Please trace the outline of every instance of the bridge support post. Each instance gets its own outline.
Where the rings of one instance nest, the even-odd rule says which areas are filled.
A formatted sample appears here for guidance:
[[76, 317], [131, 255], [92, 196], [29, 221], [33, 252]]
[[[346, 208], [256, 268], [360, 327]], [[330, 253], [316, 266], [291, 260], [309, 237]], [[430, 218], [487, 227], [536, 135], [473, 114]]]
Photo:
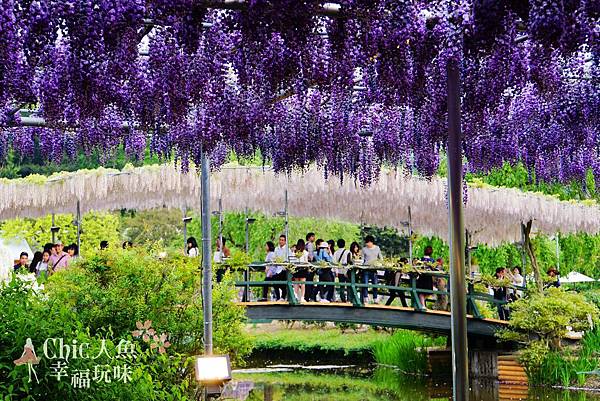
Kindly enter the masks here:
[[422, 305], [419, 298], [417, 288], [416, 281], [417, 277], [414, 273], [410, 275], [411, 279], [411, 305], [412, 303], [414, 309], [418, 311], [422, 311], [422, 312], [426, 311], [425, 305]]
[[362, 300], [356, 286], [356, 270], [355, 268], [351, 268], [350, 273], [351, 284], [350, 289], [351, 302], [352, 302], [354, 306], [362, 306]]
[[453, 401], [469, 401], [468, 368], [467, 326], [466, 307], [465, 266], [464, 262], [465, 248], [462, 189], [461, 105], [461, 92], [460, 73], [458, 61], [451, 58], [447, 66], [448, 124], [448, 132], [447, 153], [448, 175], [449, 229], [451, 299], [451, 324], [453, 376]]
[[293, 276], [291, 272], [287, 270], [286, 277], [286, 285], [288, 293], [288, 300], [291, 305], [296, 305], [299, 303], [297, 299], [296, 298], [293, 285]]

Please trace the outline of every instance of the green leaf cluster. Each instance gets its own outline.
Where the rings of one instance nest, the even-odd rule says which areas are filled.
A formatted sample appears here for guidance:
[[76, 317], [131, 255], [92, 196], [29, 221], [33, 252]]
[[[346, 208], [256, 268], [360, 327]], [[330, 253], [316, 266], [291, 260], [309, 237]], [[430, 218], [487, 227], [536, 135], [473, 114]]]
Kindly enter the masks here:
[[[117, 400], [195, 400], [196, 386], [193, 377], [192, 356], [203, 353], [203, 339], [202, 299], [200, 295], [201, 279], [196, 260], [173, 252], [166, 255], [157, 247], [123, 250], [116, 247], [94, 253], [49, 278], [41, 292], [35, 292], [15, 276], [9, 283], [0, 285], [0, 334], [0, 393], [5, 396], [4, 400]], [[42, 342], [49, 337], [71, 339], [92, 344], [90, 354], [98, 350], [102, 339], [111, 339], [106, 343], [112, 350], [121, 339], [132, 340], [132, 331], [136, 329], [136, 322], [150, 320], [157, 334], [168, 333], [168, 356], [160, 355], [145, 343], [140, 343], [137, 349], [140, 357], [133, 365], [133, 382], [125, 384], [117, 382], [107, 383], [94, 390], [73, 389], [68, 382], [57, 382], [55, 378], [46, 377], [38, 383], [28, 383], [27, 366], [15, 367], [12, 361], [21, 356], [25, 339], [32, 338], [39, 356]], [[226, 274], [225, 281], [213, 285], [213, 312], [215, 353], [228, 353], [235, 365], [242, 365], [252, 346], [251, 339], [242, 331], [245, 319], [244, 308], [232, 302], [237, 292]], [[38, 367], [40, 372], [50, 372], [50, 361], [42, 361]], [[74, 364], [75, 368], [94, 368]]]
[[556, 348], [560, 348], [560, 342], [567, 332], [567, 326], [571, 326], [574, 331], [590, 330], [592, 325], [597, 324], [599, 319], [599, 312], [596, 306], [588, 302], [582, 294], [553, 287], [541, 293], [530, 291], [527, 296], [511, 303], [511, 317], [509, 323], [512, 330], [517, 332], [535, 336], [550, 346]]
[[[106, 240], [113, 244], [120, 243], [119, 228], [119, 219], [114, 213], [98, 212], [91, 212], [83, 215], [82, 220], [81, 246], [82, 255], [91, 250], [97, 249], [102, 240]], [[4, 221], [0, 227], [1, 232], [3, 237], [12, 238], [24, 238], [34, 250], [43, 248], [44, 244], [52, 242], [52, 217], [48, 215], [37, 219], [21, 218]], [[61, 228], [55, 239], [60, 240], [66, 245], [77, 242], [77, 228], [73, 223], [75, 215], [63, 214], [56, 214], [55, 219], [55, 225]]]

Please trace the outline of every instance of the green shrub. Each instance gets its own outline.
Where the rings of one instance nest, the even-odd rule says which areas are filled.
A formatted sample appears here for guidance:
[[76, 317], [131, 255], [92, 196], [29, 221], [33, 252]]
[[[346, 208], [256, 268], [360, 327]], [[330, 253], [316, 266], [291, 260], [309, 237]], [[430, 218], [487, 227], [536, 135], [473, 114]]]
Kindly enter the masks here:
[[513, 340], [520, 337], [526, 343], [532, 336], [536, 336], [554, 349], [560, 348], [560, 342], [567, 332], [567, 326], [571, 327], [576, 331], [590, 330], [590, 323], [598, 323], [598, 307], [586, 301], [585, 297], [581, 294], [552, 287], [540, 294], [534, 291], [529, 292], [528, 296], [520, 299], [511, 304], [510, 332], [504, 332], [500, 334], [501, 338]]
[[[35, 294], [30, 287], [18, 279], [14, 279], [8, 283], [0, 286], [0, 350], [0, 393], [3, 401], [21, 400], [32, 401], [41, 399], [51, 401], [80, 400], [109, 401], [113, 400], [134, 401], [158, 400], [165, 401], [185, 401], [193, 399], [187, 395], [193, 393], [191, 376], [186, 372], [189, 362], [188, 357], [174, 353], [161, 355], [146, 344], [137, 342], [128, 333], [122, 336], [118, 336], [110, 330], [99, 331], [93, 336], [78, 319], [77, 314], [66, 305], [46, 302], [44, 294]], [[131, 381], [126, 383], [113, 380], [107, 383], [103, 381], [91, 383], [91, 388], [75, 389], [67, 377], [60, 381], [51, 376], [53, 362], [43, 357], [42, 343], [48, 338], [62, 338], [67, 341], [76, 340], [80, 344], [89, 343], [87, 350], [91, 356], [100, 354], [103, 339], [111, 339], [105, 342], [111, 356], [116, 354], [115, 347], [120, 339], [131, 341], [135, 346], [137, 358], [127, 361], [131, 375]], [[71, 373], [75, 369], [79, 370], [94, 369], [92, 365], [103, 365], [112, 373], [116, 367], [122, 367], [124, 360], [102, 356], [96, 359], [69, 359], [68, 366]], [[39, 382], [35, 381], [35, 376], [29, 381], [28, 369], [27, 365], [17, 366], [12, 362], [22, 356], [26, 338], [31, 338], [41, 363], [34, 366]]]
[[[116, 215], [109, 213], [101, 213], [91, 212], [82, 216], [81, 252], [85, 256], [92, 253], [99, 248], [100, 241], [105, 240], [112, 244], [120, 244], [119, 227], [119, 220]], [[52, 240], [52, 234], [50, 229], [52, 225], [52, 220], [50, 215], [44, 217], [33, 219], [29, 218], [8, 220], [1, 225], [2, 236], [9, 238], [17, 237], [25, 239], [33, 249], [41, 249], [44, 245]], [[66, 245], [77, 242], [77, 232], [76, 228], [72, 223], [75, 216], [66, 214], [57, 214], [55, 217], [55, 225], [61, 228], [56, 238]]]
[[[126, 250], [112, 249], [81, 260], [69, 268], [50, 277], [43, 291], [36, 293], [28, 285], [16, 278], [0, 288], [0, 362], [0, 392], [3, 396], [3, 401], [44, 399], [49, 400], [140, 400], [181, 401], [196, 398], [193, 376], [193, 356], [202, 353], [202, 306], [200, 294], [200, 277], [196, 260], [174, 254], [161, 259], [156, 256], [156, 249], [147, 253], [139, 249]], [[62, 338], [90, 344], [89, 351], [92, 356], [98, 352], [104, 339], [109, 350], [114, 350], [121, 339], [134, 342], [138, 358], [131, 362], [132, 378], [131, 383], [95, 383], [93, 389], [74, 389], [68, 381], [58, 381], [47, 376], [51, 372], [50, 361], [42, 359], [36, 370], [45, 374], [38, 383], [29, 383], [27, 366], [15, 366], [13, 361], [21, 356], [26, 338], [31, 338], [40, 357], [41, 344], [48, 338]], [[216, 353], [229, 353], [234, 364], [241, 364], [251, 350], [250, 338], [242, 331], [245, 316], [243, 308], [232, 303], [236, 292], [227, 274], [224, 281], [213, 288], [214, 346]], [[146, 342], [132, 337], [137, 321], [150, 321], [157, 334], [168, 334], [168, 355], [161, 355]], [[75, 369], [91, 369], [89, 360], [81, 360], [69, 365]], [[106, 358], [103, 363], [113, 370], [118, 360]]]
[[[173, 253], [162, 259], [156, 256], [157, 250], [149, 252], [139, 247], [129, 250], [113, 249], [98, 253], [89, 258], [82, 260], [66, 271], [51, 276], [47, 284], [49, 303], [65, 305], [77, 313], [79, 321], [94, 334], [103, 328], [109, 327], [119, 336], [131, 331], [132, 323], [150, 320], [157, 331], [168, 333], [174, 351], [189, 355], [201, 354], [203, 349], [202, 299], [200, 294], [201, 280], [196, 259]], [[244, 308], [234, 303], [235, 290], [228, 275], [225, 281], [213, 287], [213, 310], [215, 351], [229, 354], [234, 364], [240, 364], [251, 349], [251, 343], [241, 330], [245, 317]]]
[[[583, 295], [557, 288], [550, 288], [542, 294], [531, 291], [528, 296], [513, 303], [510, 323], [511, 330], [499, 333], [501, 339], [523, 341], [527, 347], [521, 351], [519, 359], [524, 366], [530, 382], [536, 384], [569, 386], [574, 384], [583, 385], [585, 381], [585, 374], [581, 373], [595, 370], [599, 365], [597, 354], [600, 350], [600, 334], [596, 331], [591, 331], [591, 326], [598, 322], [598, 308], [587, 301]], [[579, 351], [561, 347], [561, 340], [567, 332], [567, 325], [578, 331], [590, 330], [585, 334]]]

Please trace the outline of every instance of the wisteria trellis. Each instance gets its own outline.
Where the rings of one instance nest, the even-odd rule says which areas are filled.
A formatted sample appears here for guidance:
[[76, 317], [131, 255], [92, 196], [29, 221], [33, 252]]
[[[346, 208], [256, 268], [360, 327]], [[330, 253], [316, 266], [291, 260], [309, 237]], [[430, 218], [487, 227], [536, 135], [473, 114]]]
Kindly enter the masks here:
[[[181, 160], [183, 166], [199, 160], [201, 146], [210, 153], [214, 165], [222, 164], [229, 149], [244, 157], [259, 151], [279, 171], [304, 170], [315, 161], [328, 174], [358, 178], [365, 185], [378, 175], [380, 165], [400, 166], [429, 177], [436, 172], [446, 136], [446, 64], [452, 57], [460, 60], [463, 82], [463, 149], [471, 171], [486, 171], [505, 162], [522, 161], [539, 179], [583, 182], [589, 168], [600, 179], [600, 2], [593, 0], [494, 0], [340, 0], [334, 17], [323, 11], [323, 1], [307, 0], [147, 0], [0, 0], [0, 143], [0, 159], [11, 145], [20, 155], [29, 156], [36, 141], [51, 161], [74, 155], [77, 148], [89, 151], [100, 148], [105, 158], [121, 144], [132, 157], [141, 157], [148, 142], [153, 153]], [[47, 122], [44, 128], [18, 127], [20, 106], [30, 107]], [[214, 9], [215, 5], [232, 7], [228, 10]], [[360, 134], [366, 131], [374, 133], [369, 139]]]

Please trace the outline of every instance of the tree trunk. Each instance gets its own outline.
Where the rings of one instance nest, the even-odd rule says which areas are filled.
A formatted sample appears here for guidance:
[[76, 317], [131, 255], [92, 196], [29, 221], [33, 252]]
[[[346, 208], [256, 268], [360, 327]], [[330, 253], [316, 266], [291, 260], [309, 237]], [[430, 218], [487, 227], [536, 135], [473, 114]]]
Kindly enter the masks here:
[[522, 223], [524, 235], [524, 247], [529, 258], [531, 262], [532, 269], [537, 288], [540, 293], [543, 292], [543, 280], [537, 261], [531, 240], [530, 236], [532, 225], [532, 219], [525, 224]]

